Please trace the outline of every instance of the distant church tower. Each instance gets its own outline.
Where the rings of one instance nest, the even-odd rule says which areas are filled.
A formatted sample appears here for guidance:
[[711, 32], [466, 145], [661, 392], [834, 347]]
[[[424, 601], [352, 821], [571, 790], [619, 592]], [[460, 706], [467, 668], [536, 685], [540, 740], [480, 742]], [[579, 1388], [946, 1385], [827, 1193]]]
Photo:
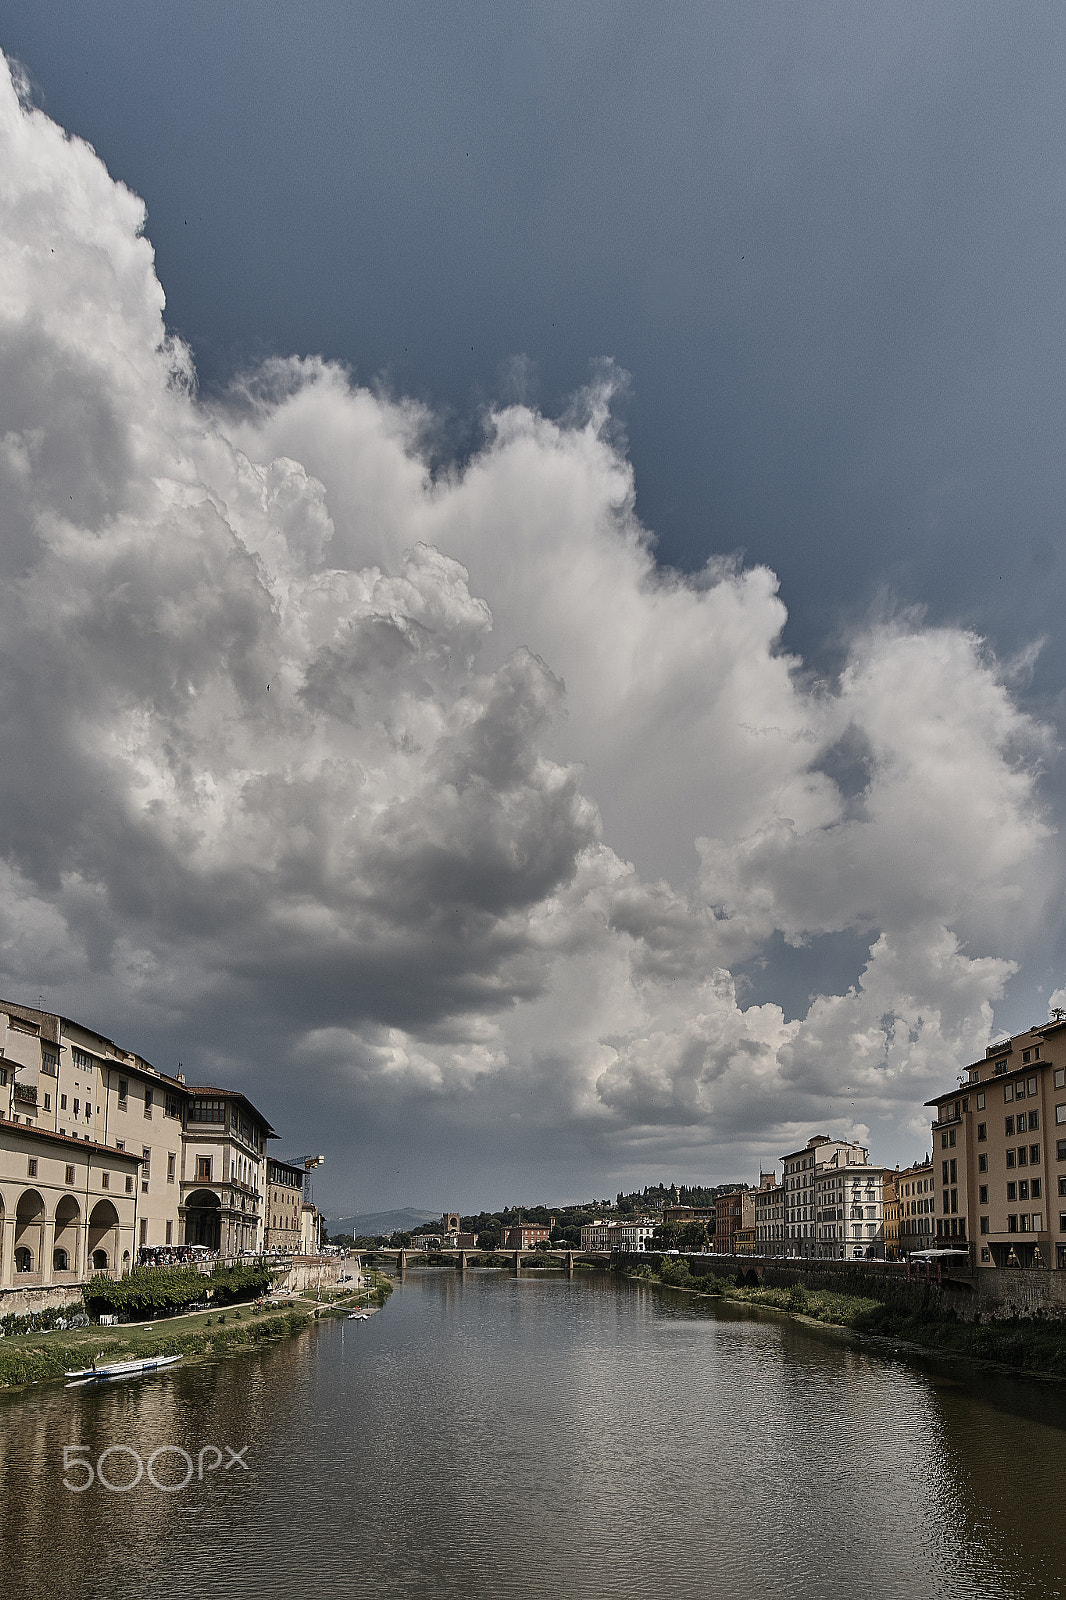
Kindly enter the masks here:
[[442, 1219], [442, 1232], [446, 1234], [461, 1232], [461, 1219], [459, 1214], [455, 1213], [445, 1213]]

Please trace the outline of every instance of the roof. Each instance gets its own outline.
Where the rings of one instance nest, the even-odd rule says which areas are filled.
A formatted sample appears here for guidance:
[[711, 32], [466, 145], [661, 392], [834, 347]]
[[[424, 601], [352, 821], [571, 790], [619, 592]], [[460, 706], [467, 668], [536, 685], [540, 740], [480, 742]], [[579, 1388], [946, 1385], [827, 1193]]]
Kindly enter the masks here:
[[80, 1139], [74, 1136], [62, 1134], [23, 1123], [15, 1124], [0, 1115], [0, 1132], [9, 1133], [41, 1141], [51, 1142], [83, 1152], [87, 1151], [104, 1154], [110, 1158], [129, 1161], [139, 1166], [143, 1158], [131, 1151], [120, 1150], [114, 1147], [100, 1144], [95, 1141]]

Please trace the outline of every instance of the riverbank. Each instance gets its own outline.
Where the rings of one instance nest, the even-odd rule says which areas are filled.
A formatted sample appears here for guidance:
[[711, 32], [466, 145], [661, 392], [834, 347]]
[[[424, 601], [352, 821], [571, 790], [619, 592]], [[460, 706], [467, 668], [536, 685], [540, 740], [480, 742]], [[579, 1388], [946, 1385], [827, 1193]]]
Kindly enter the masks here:
[[[310, 1292], [271, 1299], [264, 1302], [227, 1307], [220, 1311], [183, 1314], [151, 1321], [108, 1328], [97, 1326], [51, 1333], [29, 1333], [0, 1340], [0, 1388], [10, 1389], [63, 1380], [67, 1371], [87, 1366], [95, 1355], [100, 1364], [157, 1355], [182, 1355], [186, 1360], [234, 1354], [263, 1342], [284, 1339], [306, 1331], [316, 1319], [342, 1316], [366, 1302], [366, 1286], [345, 1293], [325, 1295], [320, 1299]], [[377, 1282], [370, 1289], [384, 1301], [388, 1293]]]
[[982, 1362], [1020, 1374], [1058, 1380], [1066, 1379], [1066, 1324], [1043, 1319], [1000, 1321], [963, 1321], [951, 1310], [943, 1311], [929, 1301], [912, 1308], [893, 1307], [875, 1298], [795, 1284], [787, 1288], [742, 1286], [717, 1277], [692, 1275], [683, 1258], [661, 1261], [657, 1273], [649, 1263], [633, 1274], [689, 1293], [772, 1309], [810, 1322], [845, 1329], [863, 1339], [900, 1348]]

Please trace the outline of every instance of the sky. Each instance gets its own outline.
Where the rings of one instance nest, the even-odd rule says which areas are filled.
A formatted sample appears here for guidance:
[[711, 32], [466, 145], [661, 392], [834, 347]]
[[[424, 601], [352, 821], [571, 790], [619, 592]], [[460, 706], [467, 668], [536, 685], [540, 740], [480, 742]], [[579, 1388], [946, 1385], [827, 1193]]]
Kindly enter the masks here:
[[1066, 250], [1066, 16], [1054, 5], [598, 4], [353, 6], [0, 0], [0, 908], [0, 994], [81, 1019], [167, 1070], [244, 1090], [284, 1135], [277, 1154], [325, 1153], [315, 1197], [336, 1214], [412, 1205], [465, 1210], [608, 1193], [648, 1182], [749, 1180], [816, 1132], [862, 1139], [876, 1163], [905, 1163], [928, 1150], [926, 1101], [999, 1035], [1043, 1020], [1066, 984], [1062, 882], [1064, 293]]

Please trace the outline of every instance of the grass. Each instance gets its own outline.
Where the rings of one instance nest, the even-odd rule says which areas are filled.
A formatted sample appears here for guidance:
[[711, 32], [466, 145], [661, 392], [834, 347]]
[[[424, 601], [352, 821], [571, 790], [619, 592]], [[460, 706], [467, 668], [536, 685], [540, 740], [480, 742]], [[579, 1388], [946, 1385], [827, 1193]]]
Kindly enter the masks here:
[[311, 1326], [316, 1317], [342, 1316], [359, 1303], [358, 1291], [342, 1296], [333, 1295], [318, 1303], [310, 1292], [285, 1300], [175, 1316], [146, 1323], [104, 1329], [98, 1326], [52, 1333], [32, 1332], [0, 1340], [0, 1387], [11, 1388], [61, 1379], [67, 1370], [88, 1366], [94, 1356], [102, 1363], [155, 1355], [216, 1356], [254, 1347], [261, 1342], [293, 1336]]
[[[1004, 1321], [978, 1317], [971, 1321], [960, 1319], [953, 1310], [942, 1311], [929, 1300], [917, 1305], [889, 1305], [875, 1298], [822, 1289], [809, 1289], [800, 1282], [787, 1288], [739, 1286], [717, 1277], [693, 1275], [683, 1258], [662, 1259], [658, 1276], [661, 1284], [740, 1303], [766, 1307], [826, 1324], [850, 1329], [859, 1334], [910, 1345], [938, 1354], [988, 1362], [1027, 1374], [1066, 1379], [1066, 1322], [1042, 1318]], [[645, 1263], [632, 1275], [648, 1278], [652, 1276], [651, 1263]]]

